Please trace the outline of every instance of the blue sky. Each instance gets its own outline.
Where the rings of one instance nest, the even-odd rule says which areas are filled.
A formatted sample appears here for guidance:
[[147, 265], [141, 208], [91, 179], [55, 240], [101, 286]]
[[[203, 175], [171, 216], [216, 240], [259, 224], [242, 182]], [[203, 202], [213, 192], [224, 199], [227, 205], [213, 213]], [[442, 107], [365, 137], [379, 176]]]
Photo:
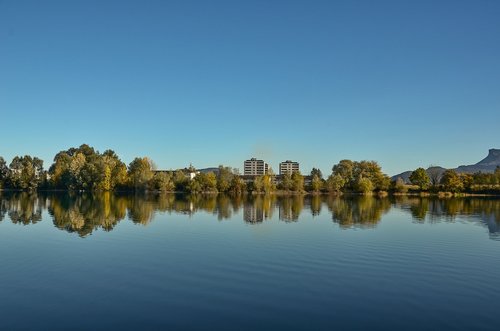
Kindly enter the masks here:
[[288, 159], [299, 161], [303, 172], [309, 172], [314, 165], [329, 174], [332, 165], [345, 158], [377, 160], [388, 175], [432, 164], [450, 167], [477, 162], [486, 155], [488, 148], [500, 148], [500, 1], [392, 1], [0, 1], [0, 155], [9, 161], [16, 155], [29, 154], [43, 158], [47, 169], [58, 151], [87, 142], [99, 150], [114, 149], [127, 164], [136, 156], [150, 156], [160, 168], [177, 168], [192, 164], [200, 168], [222, 164], [242, 168], [243, 160], [253, 156], [264, 158], [277, 170], [279, 162]]

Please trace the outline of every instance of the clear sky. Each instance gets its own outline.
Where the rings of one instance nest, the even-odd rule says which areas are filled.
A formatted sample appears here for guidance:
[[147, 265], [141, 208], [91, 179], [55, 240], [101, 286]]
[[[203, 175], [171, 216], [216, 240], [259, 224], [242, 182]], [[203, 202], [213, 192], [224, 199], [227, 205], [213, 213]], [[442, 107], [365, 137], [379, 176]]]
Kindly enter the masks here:
[[486, 156], [488, 148], [500, 148], [500, 0], [447, 1], [158, 1], [0, 1], [0, 153], [9, 163], [14, 155], [27, 154], [43, 157], [47, 169], [58, 151], [86, 143], [101, 151], [111, 147], [128, 163], [136, 156], [150, 156], [161, 169], [177, 168], [192, 164], [199, 168], [223, 164], [242, 169], [243, 160], [253, 156], [263, 158], [277, 171], [279, 162], [288, 159], [299, 161], [304, 174], [314, 166], [329, 174], [332, 165], [342, 159], [377, 160], [389, 175], [435, 163], [449, 168], [476, 162]]

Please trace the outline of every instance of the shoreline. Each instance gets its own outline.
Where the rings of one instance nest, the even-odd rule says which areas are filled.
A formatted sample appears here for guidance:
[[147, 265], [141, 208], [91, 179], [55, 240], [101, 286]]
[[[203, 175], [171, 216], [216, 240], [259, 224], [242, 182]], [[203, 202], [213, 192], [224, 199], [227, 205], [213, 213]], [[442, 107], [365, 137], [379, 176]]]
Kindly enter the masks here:
[[82, 194], [86, 193], [95, 194], [107, 193], [120, 194], [166, 194], [189, 195], [216, 195], [239, 196], [286, 196], [290, 197], [301, 196], [339, 196], [350, 197], [355, 196], [359, 197], [368, 196], [383, 198], [381, 197], [402, 197], [406, 196], [426, 198], [458, 198], [481, 197], [496, 197], [500, 198], [500, 193], [469, 193], [465, 192], [461, 193], [443, 192], [408, 192], [404, 193], [396, 192], [388, 192], [384, 191], [368, 193], [348, 192], [313, 192], [305, 191], [301, 192], [287, 191], [261, 192], [248, 192], [237, 194], [232, 194], [229, 192], [199, 192], [193, 193], [182, 191], [163, 191], [155, 190], [143, 191], [123, 190], [101, 191], [74, 190], [60, 189], [41, 189], [33, 191], [18, 189], [0, 188], [0, 192], [15, 193], [63, 193]]

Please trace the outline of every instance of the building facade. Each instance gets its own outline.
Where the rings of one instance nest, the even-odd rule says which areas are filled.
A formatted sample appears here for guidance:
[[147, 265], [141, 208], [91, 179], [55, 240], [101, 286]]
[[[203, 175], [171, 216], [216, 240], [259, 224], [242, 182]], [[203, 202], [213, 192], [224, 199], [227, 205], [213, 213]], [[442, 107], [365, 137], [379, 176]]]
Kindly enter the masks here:
[[264, 160], [259, 160], [255, 158], [252, 158], [252, 159], [244, 161], [244, 175], [247, 176], [257, 176], [266, 174], [268, 172], [269, 168], [268, 164], [263, 161]]
[[299, 163], [297, 162], [293, 162], [289, 160], [283, 162], [281, 162], [279, 166], [279, 173], [280, 175], [291, 174], [295, 171], [299, 171]]

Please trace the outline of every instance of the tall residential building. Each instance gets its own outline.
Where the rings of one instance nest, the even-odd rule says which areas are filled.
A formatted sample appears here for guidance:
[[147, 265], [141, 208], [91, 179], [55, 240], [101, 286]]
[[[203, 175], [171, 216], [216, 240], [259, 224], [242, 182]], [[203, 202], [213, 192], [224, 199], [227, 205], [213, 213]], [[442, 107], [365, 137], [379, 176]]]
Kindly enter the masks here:
[[287, 174], [291, 174], [295, 171], [299, 171], [299, 163], [297, 162], [293, 162], [289, 160], [286, 161], [282, 162], [281, 162], [279, 166], [279, 174], [282, 175]]
[[257, 160], [256, 158], [252, 158], [252, 159], [244, 161], [244, 175], [256, 176], [265, 174], [268, 172], [269, 168], [268, 164], [266, 163], [262, 160]]

